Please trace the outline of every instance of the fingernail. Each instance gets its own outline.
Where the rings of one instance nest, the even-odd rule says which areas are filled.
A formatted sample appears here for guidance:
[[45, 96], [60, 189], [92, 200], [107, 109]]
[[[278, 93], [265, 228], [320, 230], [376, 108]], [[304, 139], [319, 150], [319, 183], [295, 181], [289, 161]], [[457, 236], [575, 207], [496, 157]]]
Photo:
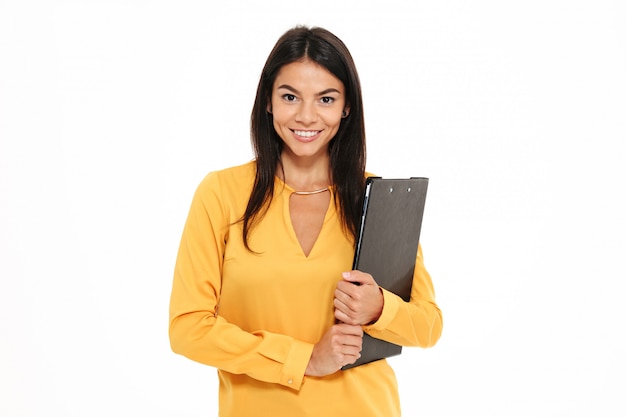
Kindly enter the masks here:
[[343, 278], [348, 278], [350, 277], [350, 273], [348, 272], [343, 272], [342, 275]]

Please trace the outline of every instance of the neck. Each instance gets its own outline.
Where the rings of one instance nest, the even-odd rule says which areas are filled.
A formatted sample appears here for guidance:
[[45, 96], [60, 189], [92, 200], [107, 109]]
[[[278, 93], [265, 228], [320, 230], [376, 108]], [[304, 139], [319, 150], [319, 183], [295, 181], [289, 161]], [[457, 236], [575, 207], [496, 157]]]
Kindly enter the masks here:
[[331, 183], [331, 179], [330, 170], [327, 158], [323, 159], [318, 158], [312, 163], [295, 163], [289, 158], [282, 157], [276, 173], [283, 181], [295, 190], [304, 192], [309, 191], [326, 190]]

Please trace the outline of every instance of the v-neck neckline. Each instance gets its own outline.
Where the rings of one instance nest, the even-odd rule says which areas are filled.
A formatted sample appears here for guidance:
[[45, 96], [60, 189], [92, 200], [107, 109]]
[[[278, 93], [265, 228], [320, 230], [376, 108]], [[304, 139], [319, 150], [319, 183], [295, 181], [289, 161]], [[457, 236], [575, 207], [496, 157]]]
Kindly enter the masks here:
[[283, 213], [285, 224], [287, 225], [291, 239], [298, 248], [300, 254], [306, 259], [310, 259], [315, 252], [321, 238], [322, 238], [325, 226], [335, 213], [334, 206], [334, 194], [333, 187], [329, 185], [328, 190], [330, 196], [321, 226], [316, 238], [308, 254], [306, 254], [299, 239], [298, 239], [291, 216], [290, 203], [291, 198], [295, 191], [294, 189], [277, 176], [276, 177], [276, 185], [280, 188], [277, 190], [279, 192], [282, 200]]

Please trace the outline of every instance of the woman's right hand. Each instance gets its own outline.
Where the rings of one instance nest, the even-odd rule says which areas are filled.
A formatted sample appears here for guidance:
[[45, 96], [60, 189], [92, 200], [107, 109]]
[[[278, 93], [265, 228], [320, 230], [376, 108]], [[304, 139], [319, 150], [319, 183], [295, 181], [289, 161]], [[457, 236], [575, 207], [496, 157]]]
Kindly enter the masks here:
[[351, 325], [340, 323], [334, 325], [324, 334], [319, 342], [315, 345], [308, 365], [304, 375], [313, 376], [325, 376], [334, 373], [346, 365], [354, 363], [360, 356], [362, 345], [363, 331], [360, 325]]

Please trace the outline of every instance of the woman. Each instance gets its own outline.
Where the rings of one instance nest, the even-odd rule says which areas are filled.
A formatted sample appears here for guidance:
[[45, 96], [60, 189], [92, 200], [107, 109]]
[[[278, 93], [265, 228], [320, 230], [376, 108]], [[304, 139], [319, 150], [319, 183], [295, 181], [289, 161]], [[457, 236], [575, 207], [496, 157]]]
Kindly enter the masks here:
[[350, 271], [362, 201], [365, 172], [365, 137], [360, 82], [350, 54], [343, 42], [325, 29], [297, 27], [284, 33], [270, 53], [261, 75], [251, 119], [251, 136], [256, 158], [252, 162], [208, 174], [196, 190], [183, 233], [175, 269], [170, 308], [170, 340], [173, 351], [191, 359], [217, 368], [220, 382], [219, 403], [220, 416], [400, 416], [400, 406], [395, 375], [385, 359], [345, 370], [340, 368], [359, 359], [363, 332], [403, 345], [428, 347], [436, 344], [442, 329], [441, 313], [435, 302], [432, 282], [422, 263], [421, 248], [418, 254], [411, 300], [407, 302], [377, 286], [374, 276], [358, 271]]

